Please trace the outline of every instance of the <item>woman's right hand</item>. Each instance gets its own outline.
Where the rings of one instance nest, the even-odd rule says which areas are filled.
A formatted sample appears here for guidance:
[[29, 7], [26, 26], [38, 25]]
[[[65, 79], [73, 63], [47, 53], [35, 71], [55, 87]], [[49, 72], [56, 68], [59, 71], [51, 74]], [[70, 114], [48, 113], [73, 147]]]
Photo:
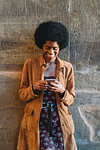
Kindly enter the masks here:
[[39, 90], [47, 90], [48, 84], [48, 82], [44, 80], [40, 80], [38, 81], [33, 85], [33, 89], [36, 90], [36, 89]]

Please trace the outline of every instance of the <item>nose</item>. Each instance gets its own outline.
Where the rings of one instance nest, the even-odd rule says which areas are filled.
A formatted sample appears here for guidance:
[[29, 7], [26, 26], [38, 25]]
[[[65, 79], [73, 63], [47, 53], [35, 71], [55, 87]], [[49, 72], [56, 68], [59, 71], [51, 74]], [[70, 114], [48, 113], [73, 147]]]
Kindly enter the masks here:
[[50, 48], [49, 53], [49, 54], [53, 54], [54, 53], [53, 48]]

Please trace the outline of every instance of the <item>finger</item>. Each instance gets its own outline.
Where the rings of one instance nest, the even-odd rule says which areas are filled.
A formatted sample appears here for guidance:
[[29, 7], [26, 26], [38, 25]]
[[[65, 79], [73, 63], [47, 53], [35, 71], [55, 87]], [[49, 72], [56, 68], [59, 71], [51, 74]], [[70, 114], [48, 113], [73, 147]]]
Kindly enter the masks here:
[[50, 91], [54, 92], [58, 91], [55, 89], [49, 89]]
[[49, 84], [40, 84], [39, 86], [44, 88], [49, 86], [47, 85]]
[[45, 88], [48, 86], [42, 85], [40, 83], [39, 87], [40, 89]]
[[59, 81], [55, 80], [55, 83], [58, 84], [59, 84]]
[[41, 86], [47, 86], [49, 84], [43, 83], [38, 84]]
[[52, 82], [52, 83], [49, 84], [54, 87], [58, 87], [58, 84]]
[[57, 88], [52, 86], [48, 86], [48, 90], [56, 90]]
[[45, 80], [41, 80], [40, 83], [44, 84], [48, 84], [49, 83]]
[[40, 90], [47, 90], [47, 87], [40, 87]]

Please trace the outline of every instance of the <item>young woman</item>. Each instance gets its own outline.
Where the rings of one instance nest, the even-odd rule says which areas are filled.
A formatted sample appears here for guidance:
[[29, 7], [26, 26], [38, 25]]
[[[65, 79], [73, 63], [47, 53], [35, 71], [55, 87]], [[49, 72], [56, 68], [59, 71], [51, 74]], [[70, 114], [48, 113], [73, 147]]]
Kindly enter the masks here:
[[36, 30], [34, 36], [36, 45], [43, 50], [43, 55], [39, 57], [35, 58], [27, 59], [24, 65], [22, 74], [21, 83], [19, 91], [20, 99], [27, 103], [24, 110], [25, 112], [22, 121], [19, 134], [17, 150], [75, 150], [77, 149], [73, 134], [74, 132], [74, 126], [73, 122], [72, 117], [67, 107], [73, 103], [75, 96], [74, 87], [74, 83], [73, 68], [71, 64], [58, 58], [59, 51], [66, 47], [68, 44], [68, 32], [66, 28], [63, 24], [57, 22], [49, 21], [48, 22], [44, 22], [39, 25]]

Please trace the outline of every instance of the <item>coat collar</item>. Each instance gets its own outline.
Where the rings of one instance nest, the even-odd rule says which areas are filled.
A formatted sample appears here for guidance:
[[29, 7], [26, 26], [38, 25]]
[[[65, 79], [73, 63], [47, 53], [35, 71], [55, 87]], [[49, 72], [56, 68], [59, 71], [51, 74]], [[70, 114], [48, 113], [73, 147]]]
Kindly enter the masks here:
[[[65, 65], [63, 61], [57, 56], [56, 60], [57, 68], [60, 69], [65, 67]], [[44, 56], [42, 54], [39, 58], [41, 68], [43, 65], [44, 67], [48, 67]]]
[[63, 62], [57, 55], [57, 63], [58, 69], [64, 68], [65, 66], [64, 60]]

